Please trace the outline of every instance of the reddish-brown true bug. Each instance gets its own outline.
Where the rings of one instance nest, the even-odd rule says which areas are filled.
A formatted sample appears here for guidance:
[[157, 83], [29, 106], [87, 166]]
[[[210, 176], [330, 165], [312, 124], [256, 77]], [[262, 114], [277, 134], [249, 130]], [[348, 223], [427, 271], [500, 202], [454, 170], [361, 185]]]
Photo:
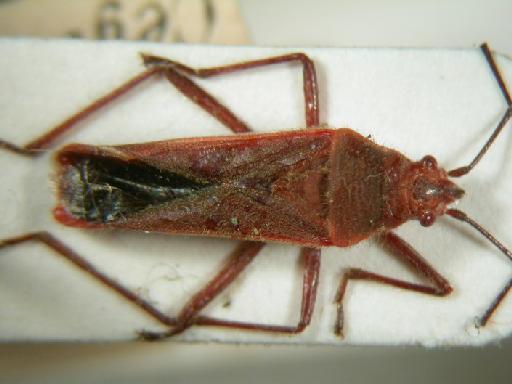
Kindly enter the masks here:
[[[214, 324], [228, 326], [235, 326], [243, 328], [255, 328], [260, 329], [264, 328], [270, 331], [287, 332], [298, 332], [309, 322], [308, 313], [312, 307], [312, 299], [303, 301], [307, 304], [303, 308], [303, 317], [298, 327], [285, 327], [275, 326], [261, 327], [254, 324], [235, 324], [228, 322], [217, 322], [213, 320], [201, 317], [197, 317], [195, 312], [181, 318], [177, 328], [174, 332], [180, 331], [192, 324], [190, 320], [187, 316], [194, 319], [193, 323], [198, 324]], [[424, 286], [415, 286], [411, 284], [404, 283], [407, 288], [421, 290], [432, 293], [446, 293], [449, 291], [449, 287], [444, 280], [437, 274], [433, 275], [431, 274], [436, 272], [425, 266], [420, 268], [424, 273], [428, 272], [433, 279], [435, 279], [438, 285], [437, 289]], [[315, 286], [306, 282], [316, 279], [318, 271], [317, 266], [318, 258], [309, 253], [306, 253], [305, 259], [310, 261], [311, 268], [309, 269], [310, 273], [305, 275], [305, 285], [308, 289]], [[309, 113], [307, 113], [308, 126], [314, 126], [318, 125], [318, 115], [311, 111], [317, 109], [314, 107], [316, 98], [313, 92], [309, 88], [309, 99], [307, 98], [306, 105], [310, 106]], [[502, 90], [506, 96], [509, 107], [508, 111], [503, 120], [501, 127], [505, 124], [505, 118], [510, 117], [510, 99], [501, 81], [500, 84]], [[232, 127], [236, 126], [240, 127], [241, 121], [233, 120], [234, 116], [224, 115], [225, 117], [224, 121], [229, 122]], [[434, 190], [427, 184], [423, 183], [421, 186], [417, 186], [417, 189], [421, 189], [423, 192], [417, 192], [422, 196], [428, 192], [432, 192]], [[359, 275], [360, 272], [353, 270], [348, 276], [354, 278], [375, 278], [375, 276], [370, 276], [369, 274]], [[312, 64], [304, 57], [306, 56], [297, 56], [284, 57], [284, 60], [297, 59], [297, 58], [306, 63], [306, 66]], [[55, 246], [58, 244], [54, 240], [47, 237], [38, 237], [38, 239], [51, 243]], [[430, 158], [426, 158], [424, 164], [425, 167], [429, 168], [433, 167], [433, 162]], [[426, 212], [427, 213], [423, 218], [423, 222], [428, 225], [432, 217], [432, 216]], [[460, 192], [459, 191], [450, 187], [449, 189], [454, 197], [460, 197]], [[219, 116], [227, 113], [227, 111], [219, 109], [221, 107], [213, 107]], [[48, 137], [40, 141], [39, 144], [46, 144], [54, 138], [52, 137]], [[389, 241], [394, 244], [403, 244], [393, 236], [389, 235], [390, 239], [395, 239]], [[170, 323], [174, 322], [168, 318], [164, 319], [160, 314], [153, 311], [153, 315], [160, 316], [165, 322]], [[208, 104], [215, 104], [215, 100], [205, 97], [204, 101]], [[306, 81], [306, 84], [313, 85], [312, 74], [314, 72], [310, 72], [309, 80]], [[125, 296], [129, 296], [128, 291], [123, 291], [121, 287], [115, 285], [115, 288], [125, 294]], [[196, 299], [203, 302], [206, 296], [202, 294], [196, 296]], [[192, 88], [191, 92], [193, 96], [199, 96], [197, 88]], [[25, 237], [12, 240], [8, 243], [18, 242], [31, 237]], [[77, 153], [76, 146], [74, 150], [73, 148], [68, 148], [68, 151], [73, 155]], [[260, 246], [255, 244], [254, 245], [247, 244], [246, 246], [255, 250]], [[338, 332], [341, 332], [341, 321], [342, 317], [340, 316], [338, 323]], [[388, 280], [387, 282], [393, 285], [398, 285], [398, 282], [394, 280]], [[324, 244], [308, 242], [307, 245], [322, 245]], [[167, 75], [177, 76], [177, 73], [172, 71]], [[152, 311], [153, 309], [146, 305], [146, 310]], [[454, 215], [460, 215], [455, 211], [450, 211]], [[72, 253], [66, 250], [68, 256], [72, 256]], [[182, 78], [179, 78], [179, 81], [188, 81]], [[36, 142], [32, 147], [37, 147], [39, 146]], [[314, 297], [314, 292], [311, 292], [310, 297]], [[414, 260], [418, 263], [418, 259], [414, 256]], [[17, 149], [11, 146], [9, 148], [14, 150]], [[236, 270], [235, 266], [230, 272]], [[194, 305], [188, 307], [188, 309], [194, 307]], [[282, 60], [276, 60], [276, 62], [281, 62]], [[257, 240], [260, 238], [253, 238], [253, 240]], [[260, 64], [265, 63], [264, 59]], [[194, 86], [189, 84], [184, 86], [190, 86]], [[256, 65], [247, 65], [251, 67]], [[180, 67], [183, 71], [184, 67]], [[6, 142], [5, 146], [9, 146]], [[204, 305], [207, 303], [203, 303], [200, 305]], [[497, 73], [494, 69], [494, 73], [497, 74]], [[344, 286], [342, 283], [342, 290]], [[340, 313], [341, 311], [341, 304], [340, 306]], [[496, 77], [500, 80], [499, 76]], [[242, 246], [240, 249], [244, 249]]]

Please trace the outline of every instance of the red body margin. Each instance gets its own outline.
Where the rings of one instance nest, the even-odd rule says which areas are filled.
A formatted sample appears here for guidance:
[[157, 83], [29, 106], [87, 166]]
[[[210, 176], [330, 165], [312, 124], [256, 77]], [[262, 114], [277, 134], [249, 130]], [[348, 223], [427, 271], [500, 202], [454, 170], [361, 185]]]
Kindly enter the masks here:
[[[408, 194], [404, 194], [404, 183], [409, 185], [416, 175], [418, 166], [398, 152], [379, 145], [349, 129], [310, 129], [277, 133], [182, 139], [131, 145], [110, 146], [68, 145], [58, 152], [57, 157], [60, 166], [58, 182], [60, 194], [55, 216], [60, 223], [78, 227], [113, 227], [156, 232], [220, 237], [260, 241], [278, 241], [313, 247], [328, 246], [350, 246], [383, 230], [393, 228], [414, 217], [417, 207], [411, 206]], [[149, 204], [142, 209], [115, 219], [102, 222], [91, 222], [73, 214], [71, 191], [77, 189], [69, 185], [76, 182], [67, 174], [77, 157], [112, 159], [128, 164], [138, 162], [162, 171], [172, 172], [195, 182], [202, 183], [206, 187], [185, 196], [156, 204]]]

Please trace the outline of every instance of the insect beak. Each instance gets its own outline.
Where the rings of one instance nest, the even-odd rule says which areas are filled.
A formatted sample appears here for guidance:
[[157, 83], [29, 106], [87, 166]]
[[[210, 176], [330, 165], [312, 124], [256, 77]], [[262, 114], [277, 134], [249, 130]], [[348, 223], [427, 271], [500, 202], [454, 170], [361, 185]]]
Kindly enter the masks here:
[[444, 194], [455, 200], [461, 199], [464, 195], [465, 191], [456, 185], [452, 184], [444, 188]]

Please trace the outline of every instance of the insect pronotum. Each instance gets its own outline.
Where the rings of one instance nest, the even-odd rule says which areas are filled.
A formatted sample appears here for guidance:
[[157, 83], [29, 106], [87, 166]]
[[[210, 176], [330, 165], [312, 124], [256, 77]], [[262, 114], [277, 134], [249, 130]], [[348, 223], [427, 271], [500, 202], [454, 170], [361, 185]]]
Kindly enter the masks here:
[[[128, 228], [149, 231], [227, 237], [242, 241], [213, 280], [191, 298], [177, 316], [171, 316], [98, 270], [60, 240], [46, 232], [34, 232], [3, 240], [0, 244], [4, 248], [28, 241], [42, 242], [112, 288], [170, 329], [163, 332], [140, 331], [139, 335], [148, 340], [176, 335], [196, 324], [286, 334], [300, 333], [310, 324], [320, 273], [320, 246], [346, 247], [375, 236], [399, 259], [415, 266], [416, 273], [427, 278], [425, 283], [413, 283], [356, 268], [344, 270], [335, 299], [337, 309], [333, 329], [337, 335], [344, 336], [344, 302], [347, 284], [353, 280], [367, 280], [427, 294], [446, 297], [452, 290], [451, 283], [391, 230], [407, 220], [417, 219], [425, 226], [432, 225], [436, 217], [445, 214], [470, 224], [508, 257], [512, 256], [507, 248], [462, 212], [447, 206], [463, 196], [463, 191], [450, 181], [430, 155], [413, 164], [398, 152], [380, 146], [351, 130], [333, 130], [321, 128], [317, 81], [313, 62], [305, 54], [297, 53], [196, 71], [184, 65], [159, 57], [144, 55], [145, 71], [46, 134], [21, 147], [2, 140], [2, 148], [14, 153], [35, 158], [81, 120], [154, 75], [161, 75], [234, 132], [247, 133], [249, 126], [195, 83], [193, 76], [208, 77], [258, 67], [293, 61], [303, 66], [306, 127], [311, 130], [200, 139], [187, 139], [137, 145], [96, 147], [84, 145], [68, 145], [56, 153], [58, 205], [54, 212], [57, 220], [67, 226]], [[303, 296], [299, 322], [295, 325], [258, 324], [250, 321], [237, 322], [205, 316], [200, 311], [237, 277], [261, 250], [265, 240], [285, 242], [304, 246], [300, 254], [304, 263]], [[482, 50], [508, 106], [487, 144], [470, 165], [450, 171], [451, 176], [462, 176], [474, 167], [512, 115], [510, 96], [487, 47], [483, 45]], [[510, 287], [509, 282], [481, 316], [480, 323], [485, 325]]]

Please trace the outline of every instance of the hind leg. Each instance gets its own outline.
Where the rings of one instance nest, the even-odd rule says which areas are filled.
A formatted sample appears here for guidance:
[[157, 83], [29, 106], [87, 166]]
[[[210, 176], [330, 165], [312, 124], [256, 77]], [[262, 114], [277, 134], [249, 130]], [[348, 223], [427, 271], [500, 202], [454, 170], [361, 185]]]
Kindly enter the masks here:
[[[213, 96], [193, 82], [187, 76], [209, 77], [231, 72], [287, 62], [298, 62], [303, 66], [306, 127], [319, 126], [318, 90], [313, 62], [304, 54], [297, 53], [258, 60], [245, 62], [219, 67], [195, 70], [182, 64], [165, 59], [148, 56], [142, 56], [148, 69], [92, 103], [87, 107], [73, 115], [41, 136], [23, 146], [18, 146], [0, 139], [0, 148], [21, 155], [34, 157], [53, 145], [55, 141], [74, 127], [76, 123], [86, 118], [125, 94], [150, 77], [156, 74], [164, 75], [179, 91], [217, 119], [234, 132], [239, 133], [250, 131], [249, 127]], [[27, 241], [38, 241], [45, 244], [77, 266], [129, 300], [165, 325], [173, 326], [172, 330], [163, 335], [168, 336], [182, 332], [193, 324], [286, 333], [300, 332], [309, 324], [313, 312], [319, 275], [320, 250], [303, 248], [301, 259], [304, 263], [303, 297], [300, 318], [296, 326], [267, 325], [233, 322], [201, 316], [199, 312], [239, 275], [245, 267], [257, 254], [263, 245], [251, 242], [242, 242], [231, 256], [225, 267], [201, 291], [194, 295], [179, 315], [179, 319], [167, 316], [133, 293], [98, 270], [53, 236], [45, 232], [37, 232], [6, 240], [0, 243], [0, 247], [12, 246]], [[155, 338], [151, 333], [145, 332], [146, 338]]]
[[36, 232], [0, 241], [0, 250], [10, 247], [17, 246], [29, 241], [38, 242], [45, 245], [74, 265], [126, 299], [153, 318], [165, 325], [171, 326], [176, 324], [176, 320], [166, 315], [147, 301], [134, 293], [130, 290], [107, 275], [100, 271], [85, 259], [79, 255], [68, 246], [52, 235], [47, 232], [43, 231], [41, 232]]

